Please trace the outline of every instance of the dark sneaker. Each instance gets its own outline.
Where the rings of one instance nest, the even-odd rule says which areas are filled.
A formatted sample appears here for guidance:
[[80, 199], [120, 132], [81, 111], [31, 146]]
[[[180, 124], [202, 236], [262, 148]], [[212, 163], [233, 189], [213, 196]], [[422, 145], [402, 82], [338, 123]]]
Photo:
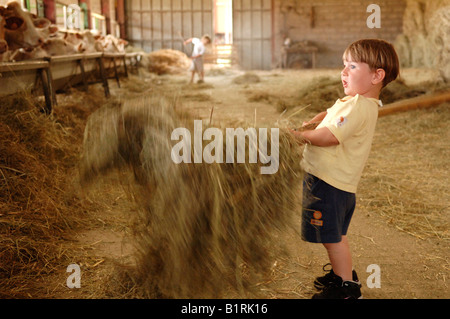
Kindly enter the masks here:
[[[330, 263], [323, 265], [323, 270], [328, 273], [323, 276], [319, 277], [317, 277], [314, 282], [314, 287], [319, 290], [321, 290], [325, 288], [337, 280], [341, 280], [341, 278], [334, 273]], [[353, 270], [352, 273], [352, 280], [356, 282], [359, 282], [358, 277], [355, 270]], [[329, 270], [325, 268], [329, 266]]]
[[320, 292], [313, 295], [312, 299], [362, 299], [361, 288], [361, 284], [357, 282], [349, 281], [342, 281], [341, 277], [335, 276], [340, 278], [326, 287]]

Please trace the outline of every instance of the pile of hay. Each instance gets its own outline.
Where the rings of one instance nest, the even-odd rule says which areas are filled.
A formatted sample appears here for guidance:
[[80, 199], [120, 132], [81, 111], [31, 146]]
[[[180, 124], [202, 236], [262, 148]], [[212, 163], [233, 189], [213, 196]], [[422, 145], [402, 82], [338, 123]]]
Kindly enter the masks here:
[[245, 74], [237, 76], [232, 81], [232, 83], [241, 85], [257, 83], [260, 82], [260, 77], [256, 74], [252, 72], [246, 72]]
[[300, 90], [298, 95], [297, 100], [298, 105], [305, 106], [309, 106], [308, 109], [315, 112], [321, 112], [332, 106], [338, 98], [344, 97], [344, 93], [341, 81], [338, 77], [333, 78], [329, 77], [320, 77], [315, 79], [314, 79], [306, 86]]
[[186, 54], [178, 50], [166, 49], [161, 50], [155, 51], [145, 55], [142, 62], [142, 65], [147, 68], [149, 72], [155, 73], [159, 75], [166, 74], [179, 74], [187, 71], [191, 64], [191, 60], [187, 56]]
[[[324, 111], [335, 103], [337, 99], [341, 98], [345, 96], [342, 84], [339, 77], [320, 77], [313, 80], [306, 86], [299, 91], [298, 96], [293, 99], [294, 103], [290, 102], [279, 104], [275, 104], [280, 112], [288, 109], [296, 107], [294, 106], [305, 107], [310, 111], [316, 113]], [[400, 78], [388, 84], [381, 92], [380, 98], [384, 105], [405, 99], [448, 89], [448, 85], [440, 81], [408, 85]]]
[[[43, 277], [54, 273], [56, 269], [67, 267], [69, 258], [62, 239], [67, 239], [71, 229], [83, 223], [81, 219], [85, 208], [75, 193], [68, 190], [73, 185], [82, 137], [83, 121], [87, 118], [89, 111], [78, 105], [67, 105], [66, 109], [57, 107], [52, 115], [48, 116], [40, 111], [43, 103], [31, 97], [31, 93], [25, 93], [3, 97], [0, 112], [0, 291], [0, 298], [24, 298], [35, 297], [36, 285]], [[96, 93], [92, 93], [84, 99], [84, 107], [91, 105], [87, 100], [96, 100]]]
[[378, 121], [371, 153], [359, 187], [360, 193], [357, 204], [360, 210], [369, 214], [376, 213], [384, 217], [387, 223], [400, 230], [421, 239], [432, 238], [442, 240], [442, 245], [448, 245], [450, 218], [449, 212], [450, 202], [450, 195], [448, 191], [448, 173], [450, 166], [448, 159], [450, 155], [448, 125], [450, 118], [450, 103], [445, 103], [431, 109], [421, 109], [382, 117]]
[[296, 106], [295, 101], [292, 97], [284, 95], [268, 93], [267, 91], [257, 90], [248, 90], [244, 92], [247, 96], [247, 102], [257, 102], [269, 104], [275, 106], [278, 111], [281, 112], [290, 108], [294, 108]]
[[[182, 298], [221, 297], [227, 290], [236, 291], [241, 297], [252, 291], [252, 285], [268, 274], [273, 261], [271, 254], [275, 246], [283, 246], [277, 242], [277, 232], [291, 225], [302, 176], [300, 165], [300, 150], [289, 133], [280, 130], [279, 151], [279, 171], [272, 175], [260, 175], [261, 163], [249, 164], [247, 159], [245, 164], [193, 163], [174, 164], [171, 158], [171, 151], [176, 142], [171, 140], [171, 133], [175, 128], [186, 127], [193, 133], [193, 119], [182, 113], [174, 101], [157, 97], [145, 97], [135, 100], [127, 101], [121, 106], [100, 109], [90, 117], [86, 127], [83, 154], [80, 171], [84, 186], [113, 170], [128, 168], [135, 176], [130, 188], [140, 210], [132, 226], [137, 251], [135, 272], [128, 274], [146, 297]], [[193, 146], [190, 153], [194, 159]], [[203, 147], [211, 141], [203, 142]]]

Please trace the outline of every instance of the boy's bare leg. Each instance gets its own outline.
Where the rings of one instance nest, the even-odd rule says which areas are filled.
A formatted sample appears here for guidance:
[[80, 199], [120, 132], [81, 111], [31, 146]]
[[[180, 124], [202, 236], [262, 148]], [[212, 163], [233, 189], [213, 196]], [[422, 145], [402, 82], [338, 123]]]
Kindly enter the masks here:
[[190, 79], [190, 84], [192, 84], [194, 79], [195, 71], [192, 71], [191, 80]]
[[327, 251], [332, 267], [333, 271], [336, 275], [341, 277], [343, 281], [352, 281], [352, 263], [351, 254], [349, 246], [347, 236], [342, 236], [341, 242], [337, 243], [325, 243], [323, 244]]

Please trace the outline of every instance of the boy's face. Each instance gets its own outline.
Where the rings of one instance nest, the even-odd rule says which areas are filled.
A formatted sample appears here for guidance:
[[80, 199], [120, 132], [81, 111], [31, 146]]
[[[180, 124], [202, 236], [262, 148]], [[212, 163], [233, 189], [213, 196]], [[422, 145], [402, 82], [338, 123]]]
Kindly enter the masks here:
[[345, 94], [350, 96], [354, 96], [357, 94], [368, 97], [370, 97], [373, 90], [373, 86], [374, 72], [372, 71], [367, 63], [359, 62], [353, 62], [351, 56], [347, 56], [344, 60], [344, 68], [341, 72], [341, 78], [344, 89]]

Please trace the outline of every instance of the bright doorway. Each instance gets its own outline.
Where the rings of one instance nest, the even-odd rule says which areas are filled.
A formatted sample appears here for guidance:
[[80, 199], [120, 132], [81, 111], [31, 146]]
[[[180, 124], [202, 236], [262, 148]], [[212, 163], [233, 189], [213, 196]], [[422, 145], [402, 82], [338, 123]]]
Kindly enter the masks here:
[[214, 21], [215, 25], [214, 27], [215, 33], [215, 44], [221, 45], [222, 44], [232, 44], [232, 32], [233, 28], [232, 7], [232, 0], [215, 0], [215, 17]]
[[220, 67], [229, 67], [235, 62], [233, 58], [233, 17], [232, 0], [214, 0], [214, 32], [213, 55], [215, 64]]

